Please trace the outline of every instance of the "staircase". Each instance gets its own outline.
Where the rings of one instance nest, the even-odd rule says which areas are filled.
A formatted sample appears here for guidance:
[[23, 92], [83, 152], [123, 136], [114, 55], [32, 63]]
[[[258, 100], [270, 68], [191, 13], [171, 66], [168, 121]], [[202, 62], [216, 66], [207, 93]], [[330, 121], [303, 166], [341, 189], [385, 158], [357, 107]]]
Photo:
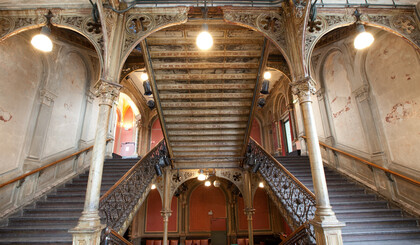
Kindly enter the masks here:
[[[87, 171], [30, 205], [24, 208], [22, 212], [9, 217], [8, 222], [8, 226], [0, 228], [0, 244], [72, 244], [72, 235], [67, 231], [75, 227], [83, 209], [84, 202], [89, 172]], [[101, 196], [120, 179], [139, 159], [107, 159], [104, 164], [101, 192]]]
[[[379, 245], [396, 244], [401, 245], [416, 244], [420, 244], [420, 230], [418, 220], [408, 215], [398, 208], [392, 207], [387, 201], [383, 199], [359, 185], [347, 179], [342, 175], [328, 168], [324, 167], [329, 195], [331, 204], [336, 215], [339, 221], [346, 223], [346, 227], [342, 228], [342, 235], [344, 244], [351, 244], [366, 245], [375, 244]], [[277, 157], [276, 159], [307, 187], [314, 193], [309, 161], [308, 157], [302, 157], [298, 156], [290, 157]]]

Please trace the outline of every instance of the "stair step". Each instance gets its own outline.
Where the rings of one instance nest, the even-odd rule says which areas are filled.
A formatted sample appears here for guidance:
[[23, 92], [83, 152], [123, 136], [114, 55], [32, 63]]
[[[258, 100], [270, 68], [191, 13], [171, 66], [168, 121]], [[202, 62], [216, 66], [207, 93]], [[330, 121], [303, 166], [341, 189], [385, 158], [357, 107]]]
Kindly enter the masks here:
[[67, 237], [71, 237], [71, 233], [68, 233], [69, 228], [67, 228], [60, 226], [54, 226], [52, 227], [46, 227], [42, 228], [34, 227], [18, 227], [4, 228], [0, 229], [0, 236], [1, 238], [12, 237]]
[[397, 209], [356, 209], [352, 210], [335, 210], [335, 214], [340, 221], [342, 218], [369, 217], [401, 217], [401, 210]]
[[417, 227], [417, 220], [413, 218], [390, 217], [371, 217], [365, 218], [361, 217], [357, 217], [355, 218], [343, 218], [339, 221], [342, 221], [346, 223], [346, 227], [351, 228], [360, 228], [361, 230], [372, 227], [378, 228], [391, 227], [395, 228], [400, 227]]
[[15, 225], [19, 225], [17, 226], [24, 225], [36, 225], [55, 226], [60, 225], [71, 224], [76, 225], [79, 217], [45, 217], [41, 218], [33, 217], [21, 217], [17, 218], [11, 218], [9, 221], [9, 226], [11, 227]]
[[[361, 241], [361, 240], [365, 241], [392, 240], [396, 240], [400, 241], [402, 239], [406, 240], [407, 239], [420, 239], [420, 231], [417, 227], [411, 228], [407, 228], [403, 228], [381, 229], [365, 229], [361, 230], [349, 229], [343, 229], [342, 233], [343, 241], [347, 242], [348, 241]], [[379, 241], [378, 244], [382, 244]]]

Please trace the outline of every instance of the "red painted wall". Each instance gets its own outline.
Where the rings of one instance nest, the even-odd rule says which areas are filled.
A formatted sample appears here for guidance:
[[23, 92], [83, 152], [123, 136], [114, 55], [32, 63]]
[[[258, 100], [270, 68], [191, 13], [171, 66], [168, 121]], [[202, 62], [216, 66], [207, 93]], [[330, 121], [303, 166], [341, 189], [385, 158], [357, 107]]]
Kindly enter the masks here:
[[[226, 201], [224, 193], [218, 188], [212, 186], [210, 187], [205, 187], [203, 182], [203, 184], [197, 187], [191, 194], [189, 202], [189, 231], [192, 232], [204, 231], [207, 232], [211, 231], [211, 218], [227, 218], [227, 212]], [[209, 216], [208, 213], [211, 209], [213, 213], [213, 217]]]
[[[133, 131], [135, 129], [134, 124], [134, 114], [130, 106], [125, 112], [123, 118], [121, 130], [120, 143], [119, 147], [121, 148], [120, 153], [123, 156], [130, 156], [134, 155], [135, 151], [135, 145], [134, 140], [135, 142]], [[127, 142], [133, 142], [128, 144], [127, 143]], [[128, 126], [130, 127], [125, 127]]]
[[[263, 189], [257, 189], [255, 194], [254, 201], [253, 206], [254, 204], [255, 213], [253, 216], [253, 226], [254, 230], [270, 230], [270, 215], [268, 201], [268, 197]], [[244, 202], [243, 198], [239, 197], [238, 200], [238, 205], [239, 227], [240, 230], [248, 230], [246, 214], [245, 216], [244, 212]]]
[[117, 107], [117, 111], [116, 115], [117, 115], [116, 121], [115, 134], [114, 149], [114, 153], [119, 154], [120, 154], [120, 150], [121, 150], [119, 146], [119, 140], [121, 127], [120, 126], [120, 122], [121, 118], [119, 109]]
[[151, 144], [151, 149], [158, 143], [163, 139], [163, 133], [161, 129], [160, 121], [158, 119], [153, 123], [151, 131], [151, 139], [150, 146]]
[[255, 119], [254, 119], [252, 123], [252, 125], [250, 135], [258, 144], [262, 145], [261, 136], [261, 130], [259, 122]]
[[[162, 200], [158, 191], [156, 190], [151, 190], [148, 196], [147, 200], [146, 215], [146, 219], [145, 232], [163, 232], [163, 219], [161, 215], [162, 205]], [[169, 219], [168, 230], [170, 232], [177, 232], [177, 222], [178, 200], [175, 196], [174, 198], [173, 196], [171, 206], [172, 214]]]

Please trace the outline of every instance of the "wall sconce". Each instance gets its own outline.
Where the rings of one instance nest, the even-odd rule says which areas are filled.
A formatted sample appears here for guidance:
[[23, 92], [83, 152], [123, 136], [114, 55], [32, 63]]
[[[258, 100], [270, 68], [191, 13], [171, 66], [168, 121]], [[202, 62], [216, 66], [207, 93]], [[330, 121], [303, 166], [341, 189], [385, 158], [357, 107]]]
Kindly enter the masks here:
[[154, 100], [151, 100], [147, 101], [147, 106], [151, 109], [153, 109], [155, 107], [155, 103]]
[[264, 183], [263, 182], [259, 182], [259, 188], [264, 188]]
[[211, 186], [211, 182], [207, 180], [206, 182], [205, 180], [205, 185], [206, 187], [210, 187]]
[[151, 187], [152, 190], [156, 189], [156, 185], [154, 184], [152, 184]]
[[260, 93], [263, 94], [269, 94], [269, 82], [268, 80], [264, 80], [262, 86]]
[[143, 82], [144, 94], [144, 95], [148, 95], [146, 96], [152, 95], [152, 94], [151, 86], [148, 80], [146, 80]]
[[259, 98], [257, 103], [259, 107], [263, 108], [264, 107], [266, 102], [264, 98]]
[[221, 184], [219, 180], [215, 180], [213, 183], [214, 187], [220, 187]]
[[157, 176], [162, 176], [162, 172], [161, 168], [159, 164], [155, 164], [154, 167], [155, 171]]

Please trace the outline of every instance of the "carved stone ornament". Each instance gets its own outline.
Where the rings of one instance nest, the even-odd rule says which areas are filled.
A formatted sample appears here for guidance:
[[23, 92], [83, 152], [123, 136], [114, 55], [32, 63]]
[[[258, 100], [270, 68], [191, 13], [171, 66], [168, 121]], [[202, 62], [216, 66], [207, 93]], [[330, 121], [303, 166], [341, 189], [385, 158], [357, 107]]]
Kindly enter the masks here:
[[291, 83], [292, 93], [295, 95], [297, 95], [301, 103], [304, 102], [311, 101], [311, 95], [315, 94], [316, 91], [315, 86], [315, 82], [312, 78], [308, 77], [305, 78], [299, 81]]
[[[197, 178], [199, 174], [199, 170], [197, 169], [187, 169], [185, 170], [172, 170], [171, 187], [171, 196], [173, 196], [177, 190], [182, 184], [191, 179], [196, 178]], [[233, 183], [242, 193], [243, 191], [242, 174], [242, 170], [234, 168], [230, 169], [217, 169], [214, 176], [226, 179]]]
[[159, 10], [143, 9], [134, 9], [128, 12], [127, 19], [125, 25], [124, 39], [123, 54], [127, 54], [134, 48], [134, 44], [138, 43], [140, 40], [154, 32], [167, 27], [187, 22], [188, 18], [188, 7], [176, 7], [174, 8], [159, 8]]
[[104, 104], [105, 105], [112, 106], [113, 103], [119, 95], [119, 92], [122, 87], [121, 85], [109, 82], [103, 81], [102, 80], [96, 92], [96, 96], [100, 98], [100, 105]]
[[353, 93], [355, 96], [358, 102], [361, 102], [367, 100], [369, 97], [369, 86], [367, 85], [363, 85], [354, 91]]
[[[51, 9], [53, 16], [51, 19], [51, 24], [63, 28], [70, 29], [83, 35], [90, 41], [97, 51], [101, 61], [103, 43], [102, 32], [100, 24], [94, 22], [91, 16], [91, 9], [66, 10], [60, 9]], [[35, 10], [13, 11], [0, 11], [0, 42], [10, 36], [26, 30], [37, 28], [46, 25], [48, 19], [44, 16], [48, 13], [48, 9], [39, 9]]]
[[243, 8], [244, 9], [239, 9], [223, 8], [224, 16], [225, 21], [242, 26], [258, 31], [264, 34], [270, 38], [274, 42], [284, 51], [286, 51], [286, 36], [285, 31], [286, 29], [285, 20], [282, 9], [275, 9], [271, 8], [263, 9], [258, 9], [257, 12], [255, 8], [251, 9]]
[[46, 105], [48, 106], [52, 105], [52, 104], [57, 97], [58, 96], [47, 90], [44, 89], [40, 91], [40, 97], [41, 103]]

